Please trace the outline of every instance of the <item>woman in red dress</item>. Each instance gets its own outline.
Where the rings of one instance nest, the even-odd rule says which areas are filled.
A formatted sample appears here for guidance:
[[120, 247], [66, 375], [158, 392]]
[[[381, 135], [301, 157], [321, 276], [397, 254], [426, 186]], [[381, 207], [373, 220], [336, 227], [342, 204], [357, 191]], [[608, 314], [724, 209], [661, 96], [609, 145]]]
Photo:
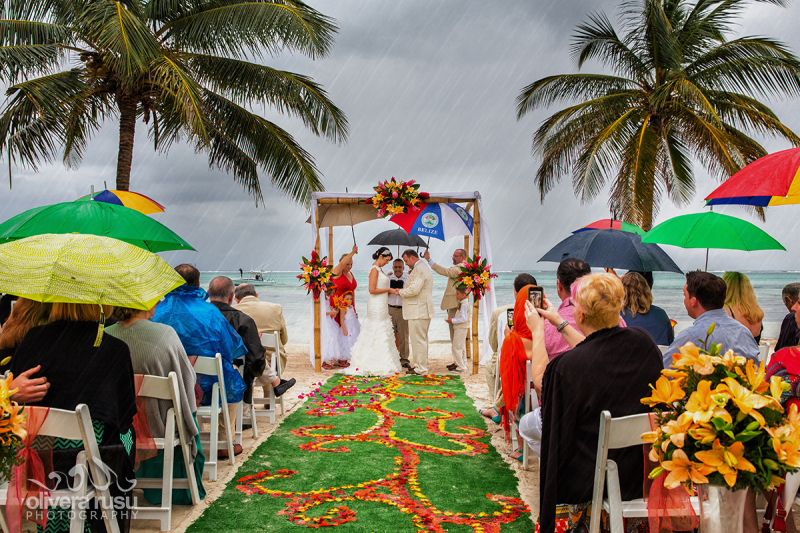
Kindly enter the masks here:
[[[332, 270], [333, 277], [331, 279], [335, 286], [333, 293], [330, 299], [331, 308], [333, 309], [333, 298], [342, 296], [348, 292], [352, 292], [353, 296], [353, 311], [357, 310], [355, 292], [358, 284], [354, 276], [351, 271], [353, 266], [353, 258], [358, 252], [358, 247], [354, 245], [351, 252], [342, 256], [339, 262]], [[324, 354], [324, 361], [323, 368], [330, 369], [334, 366], [344, 367], [348, 367], [350, 355], [342, 353], [336, 354]], [[345, 344], [341, 342], [328, 344], [328, 346], [341, 346]], [[340, 327], [338, 333], [343, 335]]]

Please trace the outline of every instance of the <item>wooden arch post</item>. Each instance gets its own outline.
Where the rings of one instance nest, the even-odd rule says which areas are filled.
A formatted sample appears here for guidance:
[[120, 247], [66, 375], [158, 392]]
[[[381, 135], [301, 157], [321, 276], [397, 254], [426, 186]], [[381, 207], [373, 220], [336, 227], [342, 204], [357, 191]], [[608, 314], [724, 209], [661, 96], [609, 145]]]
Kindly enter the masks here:
[[[472, 210], [474, 222], [472, 245], [473, 257], [480, 254], [480, 214], [476, 196], [462, 197], [448, 197], [432, 196], [421, 201], [425, 204], [438, 203], [460, 203], [467, 204], [467, 211]], [[350, 205], [362, 203], [372, 195], [357, 196], [316, 198], [315, 220], [316, 228], [315, 251], [321, 256], [321, 217], [319, 209], [321, 205], [340, 204]], [[318, 297], [313, 303], [313, 323], [315, 362], [315, 372], [322, 372], [322, 345], [321, 338], [322, 302]], [[472, 342], [470, 347], [468, 338], [468, 350], [471, 346], [473, 363], [473, 375], [478, 373], [481, 356], [478, 329], [480, 305], [480, 301], [476, 299], [473, 302], [473, 310], [471, 324], [471, 332]], [[331, 227], [329, 241], [329, 260], [334, 262], [333, 253], [333, 227]], [[464, 236], [464, 250], [470, 250], [470, 236]]]

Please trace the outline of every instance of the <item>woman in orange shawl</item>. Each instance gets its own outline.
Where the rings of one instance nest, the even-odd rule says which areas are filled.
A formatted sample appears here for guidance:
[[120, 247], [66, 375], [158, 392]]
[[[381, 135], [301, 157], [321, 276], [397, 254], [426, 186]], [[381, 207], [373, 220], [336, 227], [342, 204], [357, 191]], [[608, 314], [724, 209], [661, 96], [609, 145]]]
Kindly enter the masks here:
[[510, 441], [510, 423], [525, 393], [526, 367], [526, 361], [531, 359], [533, 346], [532, 334], [527, 324], [526, 303], [529, 297], [529, 289], [535, 285], [528, 285], [518, 292], [514, 308], [514, 325], [512, 330], [505, 338], [501, 350], [500, 371], [504, 401], [505, 405], [499, 408], [507, 441]]

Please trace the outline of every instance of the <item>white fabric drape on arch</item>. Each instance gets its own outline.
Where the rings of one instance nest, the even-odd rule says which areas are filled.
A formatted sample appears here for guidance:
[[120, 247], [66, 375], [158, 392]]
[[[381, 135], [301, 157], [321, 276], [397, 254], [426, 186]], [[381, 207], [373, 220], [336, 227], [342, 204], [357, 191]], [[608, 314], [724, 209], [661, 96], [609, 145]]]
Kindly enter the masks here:
[[[480, 216], [480, 244], [481, 256], [487, 258], [488, 264], [493, 265], [493, 256], [489, 226], [482, 208], [481, 195], [477, 190], [470, 192], [433, 192], [429, 193], [431, 197], [475, 199], [478, 212]], [[486, 293], [481, 301], [480, 309], [481, 309], [483, 333], [483, 345], [481, 363], [485, 363], [491, 354], [490, 344], [488, 339], [491, 317], [497, 305], [494, 288], [494, 282], [491, 281], [491, 290]], [[321, 198], [342, 198], [365, 199], [372, 198], [372, 194], [319, 192], [313, 192], [312, 196], [310, 221], [311, 229], [311, 249], [315, 247], [319, 229], [316, 225], [317, 200]], [[322, 228], [323, 230], [320, 236], [321, 248], [321, 256], [328, 256], [330, 261], [336, 262], [329, 249], [329, 228]], [[312, 298], [310, 310], [312, 319], [310, 333], [310, 360], [313, 366], [315, 359], [314, 326], [313, 320], [314, 303]], [[321, 335], [325, 335], [325, 328], [321, 328]], [[321, 339], [321, 346], [325, 345], [324, 339]], [[473, 253], [470, 249], [468, 253]]]

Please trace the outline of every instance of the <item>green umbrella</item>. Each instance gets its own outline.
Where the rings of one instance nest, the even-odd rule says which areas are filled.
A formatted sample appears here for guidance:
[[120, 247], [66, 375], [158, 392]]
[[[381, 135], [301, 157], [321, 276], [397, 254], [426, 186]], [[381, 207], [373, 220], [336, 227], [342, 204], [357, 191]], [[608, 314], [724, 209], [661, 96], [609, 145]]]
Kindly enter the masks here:
[[654, 227], [642, 238], [642, 242], [674, 245], [685, 248], [706, 248], [706, 271], [708, 266], [708, 248], [752, 251], [759, 250], [786, 250], [779, 242], [754, 224], [738, 218], [713, 212], [700, 213], [678, 216], [661, 223]]
[[159, 222], [133, 209], [104, 202], [79, 201], [67, 202], [31, 209], [13, 217], [0, 225], [0, 243], [43, 234], [68, 234], [72, 233], [89, 234], [114, 238], [134, 245], [152, 252], [171, 250], [195, 250], [192, 246], [171, 230]]
[[139, 247], [111, 238], [77, 234], [45, 234], [0, 244], [0, 291], [37, 301], [113, 305], [147, 310], [152, 308], [164, 294], [186, 282], [163, 258]]

